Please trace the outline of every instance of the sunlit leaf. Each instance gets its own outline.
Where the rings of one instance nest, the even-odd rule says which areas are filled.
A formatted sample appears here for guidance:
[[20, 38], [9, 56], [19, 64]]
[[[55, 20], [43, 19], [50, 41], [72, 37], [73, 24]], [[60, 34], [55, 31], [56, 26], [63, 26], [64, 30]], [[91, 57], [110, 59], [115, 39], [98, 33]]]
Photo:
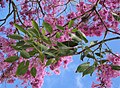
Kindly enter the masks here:
[[32, 19], [32, 24], [35, 29], [39, 31], [39, 27], [37, 23], [33, 20]]
[[33, 46], [29, 45], [23, 45], [22, 48], [23, 49], [31, 48]]
[[31, 57], [35, 55], [37, 52], [38, 54], [37, 50], [34, 49], [34, 50], [28, 52]]
[[21, 26], [17, 24], [14, 24], [15, 27], [19, 30], [25, 34], [28, 32]]
[[43, 20], [43, 25], [48, 32], [51, 33], [53, 32], [52, 26], [48, 23], [44, 21]]
[[113, 16], [115, 20], [120, 22], [120, 16], [115, 13], [112, 13]]
[[120, 66], [117, 65], [113, 65], [111, 66], [113, 70], [120, 70]]
[[58, 32], [56, 34], [56, 38], [60, 38], [61, 34], [62, 33]]
[[95, 44], [99, 41], [91, 41], [90, 44], [90, 46]]
[[70, 33], [71, 38], [76, 41], [79, 42], [81, 42], [81, 38], [80, 38], [74, 34], [72, 33]]
[[42, 30], [41, 31], [44, 36], [46, 34], [46, 32], [42, 27]]
[[84, 59], [86, 55], [83, 53], [80, 58], [80, 60], [84, 61], [82, 60]]
[[78, 66], [76, 72], [79, 72], [80, 73], [85, 71], [90, 65], [90, 63], [88, 62], [86, 63], [84, 63]]
[[49, 52], [43, 52], [46, 54], [50, 56], [55, 57], [55, 55], [53, 53]]
[[5, 61], [4, 59], [5, 62], [10, 62], [10, 63], [14, 62], [20, 58], [17, 56], [10, 56], [12, 57], [8, 57]]
[[16, 50], [21, 50], [23, 48], [21, 46], [11, 45], [12, 48]]
[[80, 38], [85, 41], [86, 44], [88, 41], [84, 33], [80, 31], [76, 31], [76, 35]]
[[31, 37], [40, 37], [41, 33], [37, 30], [33, 28], [29, 28], [27, 31], [33, 36]]
[[73, 47], [78, 45], [79, 44], [73, 41], [66, 41], [61, 43], [69, 47]]
[[13, 35], [8, 35], [8, 37], [14, 39], [19, 40], [23, 39], [23, 37], [17, 34], [11, 34]]
[[93, 65], [91, 66], [90, 66], [83, 72], [83, 76], [84, 76], [88, 74], [92, 75], [92, 74], [94, 71], [95, 70], [95, 66]]
[[16, 46], [22, 46], [26, 43], [24, 41], [20, 41], [16, 43]]
[[17, 68], [16, 75], [24, 75], [28, 70], [28, 63], [27, 61], [26, 65], [24, 61], [20, 63]]
[[68, 28], [71, 28], [73, 25], [74, 24], [74, 20], [70, 20], [68, 24]]
[[24, 50], [20, 50], [20, 55], [24, 58], [30, 58], [30, 57], [29, 53]]
[[46, 66], [48, 66], [53, 63], [54, 60], [52, 59], [48, 59], [47, 63], [46, 61]]
[[37, 72], [36, 68], [34, 67], [32, 67], [30, 72], [33, 77], [35, 77]]
[[60, 26], [61, 25], [56, 25], [59, 30], [64, 30], [64, 27]]
[[86, 57], [96, 59], [94, 58], [96, 57], [91, 54], [87, 54]]
[[76, 28], [72, 29], [72, 33], [73, 31], [74, 33], [78, 31], [78, 30], [79, 29]]
[[95, 53], [96, 55], [102, 58], [103, 58], [103, 57], [102, 53]]

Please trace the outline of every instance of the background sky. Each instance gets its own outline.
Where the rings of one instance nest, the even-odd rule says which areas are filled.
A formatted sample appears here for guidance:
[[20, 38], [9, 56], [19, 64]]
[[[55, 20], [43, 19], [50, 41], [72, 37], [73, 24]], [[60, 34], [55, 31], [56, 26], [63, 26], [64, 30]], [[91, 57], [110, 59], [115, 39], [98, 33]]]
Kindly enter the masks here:
[[[69, 64], [67, 69], [65, 69], [61, 68], [61, 73], [60, 75], [56, 75], [54, 74], [50, 76], [45, 76], [44, 80], [44, 84], [43, 84], [42, 88], [90, 88], [93, 81], [95, 82], [96, 81], [96, 77], [95, 72], [92, 77], [88, 75], [84, 77], [80, 76], [82, 75], [78, 73], [75, 73], [77, 66], [78, 66], [82, 63], [79, 58], [81, 57], [77, 56], [73, 56], [73, 62]], [[108, 42], [109, 46], [111, 47], [114, 52], [119, 53], [120, 51], [120, 41], [115, 41], [111, 42]], [[16, 84], [20, 85], [21, 81], [19, 80], [18, 80], [13, 84], [8, 84], [4, 82], [5, 83], [0, 84], [0, 88], [14, 88]], [[120, 88], [120, 77], [113, 79], [113, 84], [112, 88]], [[101, 40], [102, 37], [94, 37], [92, 38], [88, 37], [89, 42], [90, 41], [95, 40]], [[5, 9], [3, 10], [0, 9], [0, 17], [4, 16], [4, 11], [6, 11]], [[114, 35], [110, 34], [109, 33], [108, 37], [112, 37]], [[7, 20], [8, 22], [11, 18]], [[18, 88], [23, 88], [22, 86]], [[4, 36], [2, 35], [0, 34], [0, 36]], [[29, 87], [30, 88], [31, 88], [30, 84]]]

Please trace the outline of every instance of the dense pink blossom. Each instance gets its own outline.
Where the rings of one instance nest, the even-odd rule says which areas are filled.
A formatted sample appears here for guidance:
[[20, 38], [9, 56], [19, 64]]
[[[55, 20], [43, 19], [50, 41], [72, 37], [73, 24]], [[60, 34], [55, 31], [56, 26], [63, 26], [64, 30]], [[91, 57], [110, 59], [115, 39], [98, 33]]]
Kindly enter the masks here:
[[120, 71], [116, 70], [113, 70], [111, 66], [111, 64], [114, 65], [120, 66], [120, 56], [119, 58], [120, 55], [119, 54], [115, 54], [118, 56], [110, 55], [108, 55], [107, 58], [109, 60], [106, 64], [102, 64], [97, 68], [98, 72], [97, 70], [97, 77], [98, 75], [97, 81], [101, 83], [97, 84], [93, 82], [92, 87], [93, 88], [101, 88], [106, 87], [107, 88], [111, 88], [112, 82], [112, 78], [115, 78], [120, 76]]

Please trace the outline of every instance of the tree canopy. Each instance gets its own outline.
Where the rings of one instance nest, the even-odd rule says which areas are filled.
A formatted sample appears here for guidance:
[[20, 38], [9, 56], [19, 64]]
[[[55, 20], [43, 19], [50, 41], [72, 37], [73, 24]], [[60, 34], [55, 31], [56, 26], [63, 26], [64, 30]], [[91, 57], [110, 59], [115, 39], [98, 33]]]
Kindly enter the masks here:
[[[112, 51], [111, 47], [106, 43], [115, 40], [119, 41], [120, 37], [120, 0], [0, 0], [0, 12], [2, 16], [0, 18], [0, 65], [0, 83], [3, 83], [5, 81], [8, 83], [13, 83], [17, 78], [23, 80], [23, 85], [30, 82], [33, 88], [41, 88], [43, 84], [45, 75], [53, 74], [49, 72], [51, 71], [56, 74], [60, 74], [60, 68], [62, 65], [65, 69], [69, 63], [72, 62], [72, 56], [76, 55], [80, 55], [80, 60], [84, 62], [78, 66], [75, 71], [77, 73], [82, 73], [82, 76], [88, 75], [92, 76], [94, 71], [97, 75], [97, 82], [94, 81], [91, 87], [94, 88], [111, 88], [111, 79], [120, 76], [120, 57], [119, 50], [117, 53]], [[96, 40], [92, 41], [87, 38], [96, 36], [102, 37], [102, 40]], [[110, 34], [112, 34], [112, 37], [106, 37]], [[85, 63], [84, 60], [86, 59], [88, 60]]]

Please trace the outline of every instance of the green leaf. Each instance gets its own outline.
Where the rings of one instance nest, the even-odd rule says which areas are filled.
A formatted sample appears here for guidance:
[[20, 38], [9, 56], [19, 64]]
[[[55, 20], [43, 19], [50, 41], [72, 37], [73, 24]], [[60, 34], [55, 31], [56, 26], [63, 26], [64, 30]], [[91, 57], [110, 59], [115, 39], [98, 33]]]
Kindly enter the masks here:
[[73, 25], [74, 24], [74, 20], [70, 20], [68, 24], [68, 28], [71, 28]]
[[29, 62], [30, 63], [28, 59], [26, 62], [26, 66], [29, 66]]
[[95, 59], [95, 57], [93, 55], [89, 54], [87, 54], [86, 57]]
[[[86, 49], [87, 52], [92, 52], [92, 50], [87, 46], [85, 46], [84, 49]], [[86, 55], [87, 55], [87, 54], [86, 53]]]
[[46, 34], [46, 32], [42, 27], [42, 31], [41, 31], [44, 36]]
[[115, 13], [112, 13], [113, 16], [115, 20], [120, 22], [120, 16]]
[[86, 55], [83, 53], [80, 58], [80, 60], [84, 61], [82, 60], [84, 59]]
[[24, 58], [30, 58], [30, 57], [29, 53], [24, 50], [20, 50], [20, 55]]
[[53, 53], [49, 52], [43, 52], [46, 54], [50, 56], [55, 57], [55, 55]]
[[92, 74], [94, 71], [95, 70], [95, 66], [93, 65], [91, 66], [90, 66], [83, 72], [83, 76], [84, 76], [88, 74], [92, 75]]
[[17, 24], [14, 24], [15, 27], [19, 30], [25, 34], [28, 32], [21, 26]]
[[24, 45], [23, 44], [22, 49], [25, 49], [33, 47], [34, 46], [28, 45]]
[[100, 53], [94, 53], [101, 58], [103, 58], [103, 55]]
[[32, 19], [32, 24], [34, 28], [38, 31], [39, 31], [39, 27], [37, 23], [33, 20]]
[[46, 61], [46, 66], [48, 66], [54, 62], [54, 60], [52, 59], [48, 59], [47, 63]]
[[79, 29], [76, 28], [72, 29], [72, 33], [73, 31], [74, 33], [78, 31], [78, 30]]
[[23, 37], [17, 34], [11, 34], [13, 35], [8, 35], [8, 37], [14, 39], [19, 40], [23, 39]]
[[31, 31], [37, 35], [39, 38], [41, 34], [42, 33], [40, 33], [38, 24], [33, 20], [32, 19], [32, 24], [35, 29], [31, 29]]
[[113, 70], [120, 70], [120, 66], [117, 65], [113, 65], [111, 66]]
[[58, 29], [63, 30], [64, 30], [64, 27], [57, 25], [56, 25]]
[[88, 41], [84, 33], [80, 31], [76, 31], [76, 35], [80, 38], [86, 42], [84, 43], [88, 43]]
[[14, 62], [20, 58], [17, 56], [10, 56], [12, 57], [8, 57], [5, 61], [4, 59], [5, 62], [10, 62], [10, 63]]
[[60, 47], [68, 47], [64, 44], [62, 43], [64, 42], [57, 42], [57, 46], [54, 46], [59, 48]]
[[52, 26], [48, 23], [44, 21], [43, 20], [43, 25], [48, 32], [51, 33], [53, 32]]
[[27, 43], [26, 46], [28, 44], [29, 45], [33, 44], [34, 40], [32, 39], [28, 40], [25, 40], [25, 42]]
[[38, 51], [34, 49], [34, 50], [28, 52], [31, 57], [35, 55], [37, 52], [38, 54]]
[[25, 63], [25, 61], [23, 61], [18, 65], [18, 69], [23, 68]]
[[18, 41], [16, 44], [16, 46], [22, 46], [26, 43], [23, 41]]
[[30, 37], [36, 37], [36, 34], [30, 29], [28, 29], [27, 32], [28, 32]]
[[35, 77], [37, 72], [36, 68], [34, 67], [32, 67], [30, 72], [33, 77]]
[[76, 35], [72, 33], [70, 33], [71, 38], [76, 41], [79, 42], [81, 42], [81, 38], [80, 38]]
[[48, 47], [42, 44], [40, 44], [41, 50], [44, 51], [48, 50]]
[[77, 52], [77, 49], [69, 50], [69, 48], [65, 50], [63, 49], [59, 50], [59, 54], [58, 55], [59, 57], [64, 56], [68, 56], [76, 54], [74, 53]]
[[47, 36], [42, 36], [41, 39], [42, 41], [48, 44], [51, 44], [51, 42], [50, 38], [46, 37]]
[[90, 63], [88, 62], [86, 63], [84, 63], [78, 66], [76, 72], [79, 72], [80, 73], [85, 71], [90, 65]]
[[21, 50], [22, 49], [21, 46], [19, 46], [11, 45], [12, 48], [16, 50]]
[[90, 46], [95, 44], [99, 41], [91, 41], [90, 44]]
[[61, 34], [62, 33], [58, 32], [56, 34], [56, 38], [60, 38]]
[[27, 31], [33, 36], [31, 37], [40, 37], [41, 33], [39, 32], [40, 31], [33, 28], [29, 28]]
[[57, 50], [53, 49], [49, 49], [43, 53], [45, 54], [45, 55], [47, 59], [54, 58], [57, 53]]
[[26, 65], [24, 61], [20, 63], [17, 68], [16, 75], [24, 75], [28, 70], [28, 62], [26, 62]]
[[39, 43], [40, 42], [34, 42], [39, 50], [44, 51], [48, 50], [48, 47], [44, 45]]
[[45, 57], [43, 53], [39, 53], [39, 57], [42, 62], [43, 63], [44, 63], [44, 59]]
[[69, 47], [73, 47], [78, 45], [79, 44], [74, 41], [66, 41], [61, 43]]
[[16, 75], [19, 75], [22, 68], [24, 68], [25, 61], [24, 61], [20, 63], [17, 68]]

